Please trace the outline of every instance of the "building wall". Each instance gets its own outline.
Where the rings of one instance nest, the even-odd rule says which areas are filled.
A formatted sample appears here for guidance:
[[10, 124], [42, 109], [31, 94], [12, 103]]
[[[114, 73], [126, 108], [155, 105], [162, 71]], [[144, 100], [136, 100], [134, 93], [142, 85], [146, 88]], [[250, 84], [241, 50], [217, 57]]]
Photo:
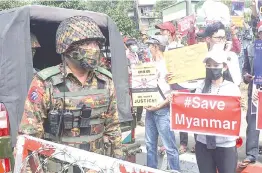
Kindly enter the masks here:
[[[170, 21], [177, 20], [186, 16], [186, 2], [183, 0], [182, 0], [178, 3], [177, 3], [174, 5], [164, 9], [163, 12], [163, 22], [164, 22]], [[191, 1], [191, 8], [192, 6], [191, 12], [194, 13], [195, 13], [195, 8], [196, 4], [200, 1]]]
[[149, 4], [151, 5], [144, 5], [138, 6], [139, 13], [141, 24], [140, 28], [147, 29], [148, 29], [150, 25], [154, 19], [153, 16], [154, 18], [153, 14], [154, 16], [153, 11], [153, 4]]

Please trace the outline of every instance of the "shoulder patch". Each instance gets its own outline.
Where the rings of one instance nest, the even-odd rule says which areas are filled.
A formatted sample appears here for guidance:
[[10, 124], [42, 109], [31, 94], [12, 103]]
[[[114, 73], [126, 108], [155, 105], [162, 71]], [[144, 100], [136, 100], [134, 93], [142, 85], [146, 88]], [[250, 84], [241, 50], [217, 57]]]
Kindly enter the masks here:
[[103, 74], [112, 79], [112, 73], [104, 68], [100, 67], [97, 67], [95, 71]]
[[38, 76], [43, 80], [45, 80], [52, 76], [53, 76], [61, 72], [59, 66], [54, 66], [52, 67], [51, 67], [44, 69], [37, 73]]
[[28, 93], [28, 98], [30, 102], [34, 103], [38, 103], [42, 100], [43, 94], [41, 91], [41, 88], [34, 86], [32, 87], [31, 87]]

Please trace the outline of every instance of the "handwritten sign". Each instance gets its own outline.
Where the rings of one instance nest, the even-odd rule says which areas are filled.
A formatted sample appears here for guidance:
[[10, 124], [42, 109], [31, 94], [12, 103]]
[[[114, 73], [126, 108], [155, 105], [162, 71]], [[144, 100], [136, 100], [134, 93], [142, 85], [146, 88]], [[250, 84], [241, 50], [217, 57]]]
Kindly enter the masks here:
[[256, 40], [255, 43], [254, 50], [255, 48], [254, 63], [254, 76], [255, 74], [254, 83], [256, 84], [260, 84], [261, 86], [262, 82], [262, 68], [260, 66], [262, 63], [262, 41], [260, 40]]
[[178, 83], [203, 78], [205, 77], [205, 66], [203, 62], [204, 59], [208, 51], [206, 43], [200, 43], [194, 45], [176, 49], [170, 51], [164, 52], [164, 56], [166, 63], [166, 65], [168, 72], [173, 74], [173, 75], [172, 79], [168, 81], [169, 84]]
[[132, 74], [132, 94], [133, 106], [152, 106], [157, 104], [158, 100], [159, 94], [157, 86], [157, 71], [154, 63], [145, 63], [137, 65], [133, 65], [131, 66]]
[[241, 120], [241, 116], [240, 97], [224, 96], [201, 94], [179, 93], [173, 95], [171, 105], [171, 129], [178, 131], [189, 132], [208, 135], [227, 136], [239, 136], [240, 130]]

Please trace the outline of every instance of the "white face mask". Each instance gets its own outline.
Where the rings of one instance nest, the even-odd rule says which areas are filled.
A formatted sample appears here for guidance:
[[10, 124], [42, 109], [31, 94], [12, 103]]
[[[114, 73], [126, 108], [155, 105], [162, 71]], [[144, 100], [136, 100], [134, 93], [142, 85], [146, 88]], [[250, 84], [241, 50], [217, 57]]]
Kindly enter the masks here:
[[131, 45], [130, 48], [131, 51], [135, 53], [139, 52], [138, 51], [138, 46], [136, 45]]
[[225, 43], [216, 43], [218, 44], [214, 44], [212, 48], [214, 51], [214, 49], [217, 50], [221, 50], [221, 51], [225, 49]]

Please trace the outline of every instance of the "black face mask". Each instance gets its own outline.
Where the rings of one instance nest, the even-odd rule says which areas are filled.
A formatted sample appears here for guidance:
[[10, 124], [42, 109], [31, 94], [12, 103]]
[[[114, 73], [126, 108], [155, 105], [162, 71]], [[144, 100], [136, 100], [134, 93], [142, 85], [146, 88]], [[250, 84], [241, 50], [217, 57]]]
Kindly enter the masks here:
[[216, 80], [222, 77], [223, 76], [222, 72], [222, 68], [206, 68], [206, 79], [211, 80]]

